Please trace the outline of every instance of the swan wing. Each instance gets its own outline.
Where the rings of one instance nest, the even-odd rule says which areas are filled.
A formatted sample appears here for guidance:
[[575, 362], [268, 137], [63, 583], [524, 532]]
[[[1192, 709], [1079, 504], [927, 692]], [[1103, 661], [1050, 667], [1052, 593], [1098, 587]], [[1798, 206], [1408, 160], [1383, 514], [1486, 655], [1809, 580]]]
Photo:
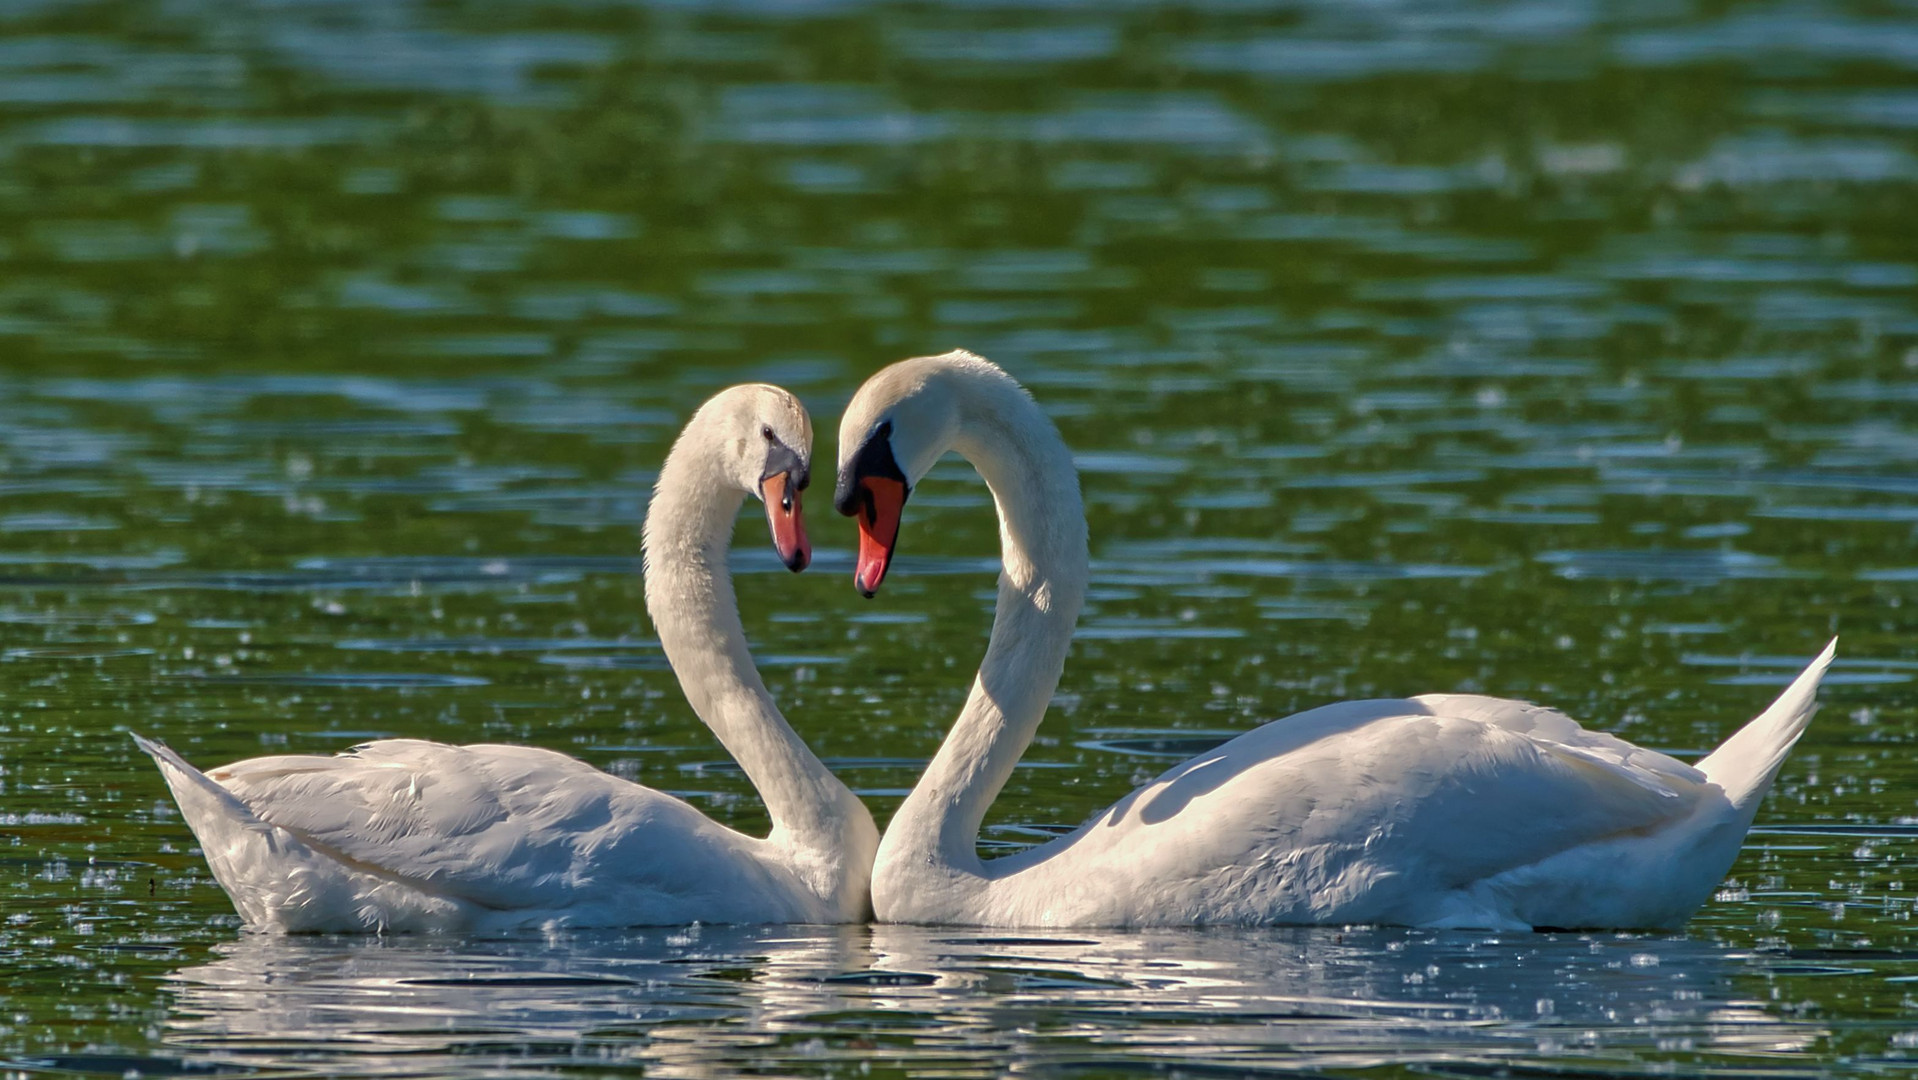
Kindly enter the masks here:
[[1449, 696], [1340, 703], [1267, 724], [1168, 771], [1071, 836], [1018, 857], [1008, 872], [1043, 864], [1069, 893], [1068, 876], [1096, 862], [1131, 868], [1119, 880], [1141, 883], [1109, 894], [1114, 921], [1431, 921], [1412, 910], [1439, 897], [1582, 847], [1622, 837], [1653, 834], [1691, 817], [1717, 791], [1696, 768], [1581, 727], [1559, 712], [1501, 699]]
[[679, 799], [606, 774], [567, 755], [542, 749], [497, 745], [455, 746], [417, 740], [384, 740], [335, 756], [276, 756], [245, 760], [207, 773], [259, 817], [354, 870], [497, 911], [565, 907], [582, 897], [643, 906], [669, 896], [730, 907], [737, 896], [784, 896], [791, 887], [749, 849], [757, 843], [706, 818]]
[[1478, 695], [1436, 694], [1411, 698], [1434, 715], [1475, 722], [1526, 738], [1543, 752], [1567, 758], [1577, 758], [1606, 773], [1611, 779], [1628, 781], [1661, 796], [1693, 794], [1709, 779], [1700, 769], [1660, 752], [1640, 747], [1607, 732], [1586, 729], [1562, 711], [1526, 702]]

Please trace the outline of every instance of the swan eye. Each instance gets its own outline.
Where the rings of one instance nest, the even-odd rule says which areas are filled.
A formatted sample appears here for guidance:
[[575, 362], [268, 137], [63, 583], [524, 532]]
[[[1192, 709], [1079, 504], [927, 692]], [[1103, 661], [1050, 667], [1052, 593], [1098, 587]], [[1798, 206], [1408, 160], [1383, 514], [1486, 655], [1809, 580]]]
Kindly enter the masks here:
[[769, 443], [777, 440], [774, 432], [770, 425], [762, 425], [761, 434]]

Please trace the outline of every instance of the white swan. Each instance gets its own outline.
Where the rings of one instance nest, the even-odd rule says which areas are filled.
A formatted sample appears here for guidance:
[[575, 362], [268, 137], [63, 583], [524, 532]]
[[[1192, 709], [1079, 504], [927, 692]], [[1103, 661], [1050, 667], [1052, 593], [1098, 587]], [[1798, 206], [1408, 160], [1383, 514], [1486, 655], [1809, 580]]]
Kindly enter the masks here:
[[710, 820], [682, 800], [612, 776], [554, 750], [502, 745], [454, 746], [405, 738], [372, 742], [337, 756], [278, 756], [246, 760], [202, 773], [165, 746], [134, 736], [163, 773], [217, 880], [249, 926], [276, 931], [499, 931], [528, 926], [607, 926], [704, 922], [851, 922], [869, 918], [869, 871], [879, 835], [866, 808], [806, 747], [778, 712], [749, 655], [725, 562], [735, 519], [747, 493], [763, 497], [776, 548], [792, 570], [810, 559], [798, 494], [807, 484], [812, 436], [809, 418], [796, 398], [774, 386], [729, 388], [702, 406], [676, 441], [661, 471], [644, 529], [647, 605], [663, 648], [690, 702], [763, 796], [773, 824], [767, 839], [752, 838]]
[[966, 457], [985, 478], [1001, 516], [1002, 565], [992, 637], [968, 700], [940, 750], [885, 831], [874, 870], [873, 903], [879, 920], [1001, 926], [1119, 926], [1287, 923], [1382, 923], [1439, 927], [1676, 927], [1708, 898], [1731, 864], [1773, 775], [1814, 712], [1814, 691], [1834, 652], [1829, 646], [1768, 710], [1695, 766], [1581, 727], [1553, 709], [1471, 694], [1332, 704], [1267, 724], [1164, 773], [1067, 836], [1007, 857], [982, 862], [975, 849], [981, 819], [1035, 733], [1061, 672], [1089, 575], [1085, 520], [1072, 459], [1052, 424], [1011, 377], [979, 357], [961, 351], [894, 364], [862, 386], [842, 419], [835, 506], [860, 520], [856, 587], [870, 597], [886, 575], [905, 502], [916, 483], [949, 448]]

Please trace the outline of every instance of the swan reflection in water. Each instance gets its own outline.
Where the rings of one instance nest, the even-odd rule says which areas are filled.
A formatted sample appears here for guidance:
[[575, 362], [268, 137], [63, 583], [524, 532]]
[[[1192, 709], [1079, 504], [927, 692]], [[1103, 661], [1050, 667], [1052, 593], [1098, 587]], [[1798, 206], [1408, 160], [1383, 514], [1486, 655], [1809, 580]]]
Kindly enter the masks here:
[[1416, 1062], [1440, 1072], [1569, 1059], [1789, 1066], [1826, 1032], [1820, 1025], [1781, 1017], [1757, 998], [1770, 957], [1703, 940], [1616, 935], [1541, 935], [1328, 928], [1000, 935], [938, 927], [704, 927], [511, 939], [247, 937], [216, 947], [217, 960], [176, 971], [166, 1040], [173, 1051], [198, 1063], [350, 1073], [468, 1074], [477, 1069], [630, 1068], [661, 1076], [709, 1076], [779, 1064], [812, 1072], [875, 1056], [901, 1064], [963, 1071], [1183, 1062], [1250, 1068], [1330, 1070]]

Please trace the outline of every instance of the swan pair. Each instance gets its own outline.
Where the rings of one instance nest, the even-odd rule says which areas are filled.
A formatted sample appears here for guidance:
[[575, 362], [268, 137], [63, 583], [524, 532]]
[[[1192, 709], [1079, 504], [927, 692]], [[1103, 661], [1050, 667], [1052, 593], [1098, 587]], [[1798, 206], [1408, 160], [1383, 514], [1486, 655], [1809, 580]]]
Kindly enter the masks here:
[[287, 930], [492, 930], [524, 926], [864, 920], [1004, 926], [1137, 926], [1366, 922], [1438, 927], [1677, 927], [1704, 901], [1729, 868], [1776, 771], [1814, 713], [1816, 688], [1834, 653], [1829, 645], [1766, 711], [1694, 766], [1581, 727], [1554, 709], [1470, 694], [1332, 704], [1262, 726], [1172, 769], [1064, 837], [990, 862], [975, 851], [982, 818], [1036, 732], [1060, 676], [1089, 575], [1085, 518], [1070, 453], [1046, 416], [1007, 374], [978, 356], [956, 352], [893, 364], [865, 383], [842, 418], [835, 508], [858, 521], [857, 589], [871, 598], [886, 578], [911, 492], [949, 449], [969, 459], [990, 487], [1001, 521], [1002, 567], [992, 637], [961, 716], [881, 839], [864, 807], [801, 742], [774, 706], [748, 655], [724, 561], [735, 515], [748, 494], [764, 498], [775, 547], [795, 571], [810, 557], [798, 502], [809, 475], [811, 428], [797, 400], [772, 386], [734, 387], [702, 407], [669, 453], [644, 529], [647, 605], [687, 697], [765, 798], [774, 828], [762, 841], [715, 824], [684, 803], [547, 750], [386, 740], [334, 757], [262, 757], [202, 774], [163, 746], [138, 740], [159, 763], [216, 876], [250, 925]]

